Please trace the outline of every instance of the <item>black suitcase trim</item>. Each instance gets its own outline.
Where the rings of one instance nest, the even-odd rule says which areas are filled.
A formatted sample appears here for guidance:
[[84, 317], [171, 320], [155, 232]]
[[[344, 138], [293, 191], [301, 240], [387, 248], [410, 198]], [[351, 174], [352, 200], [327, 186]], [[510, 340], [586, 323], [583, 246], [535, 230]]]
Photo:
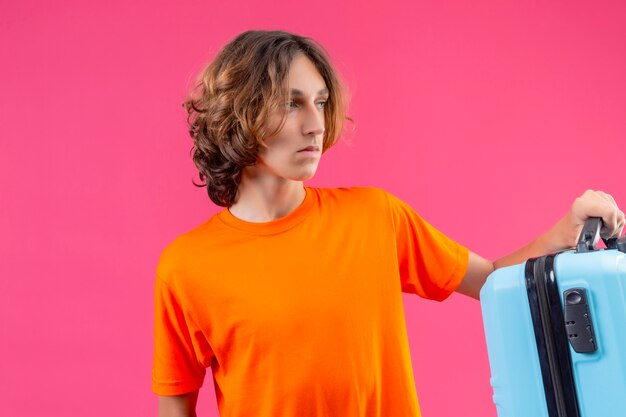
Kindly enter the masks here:
[[548, 358], [548, 351], [546, 345], [541, 316], [540, 317], [539, 297], [535, 280], [535, 265], [538, 259], [531, 259], [527, 261], [525, 268], [525, 277], [526, 287], [529, 303], [538, 355], [546, 400], [547, 409], [549, 417], [558, 417], [558, 411], [553, 384], [553, 374], [550, 369], [550, 362]]
[[562, 390], [567, 411], [566, 416], [576, 417], [580, 416], [570, 353], [570, 348], [564, 316], [564, 311], [554, 269], [555, 260], [557, 255], [546, 256], [545, 267], [545, 285], [552, 326], [552, 330], [554, 345], [557, 354], [562, 386]]
[[571, 361], [562, 305], [554, 271], [554, 260], [556, 255], [550, 255], [538, 258], [531, 259], [526, 263], [525, 272], [526, 286], [541, 370], [549, 417], [580, 417], [574, 381], [571, 366]]

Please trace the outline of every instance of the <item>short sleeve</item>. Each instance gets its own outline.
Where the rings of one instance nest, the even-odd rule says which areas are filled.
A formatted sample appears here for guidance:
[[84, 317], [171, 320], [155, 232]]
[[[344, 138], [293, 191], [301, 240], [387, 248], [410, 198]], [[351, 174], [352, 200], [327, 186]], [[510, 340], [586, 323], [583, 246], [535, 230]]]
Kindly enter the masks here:
[[428, 223], [408, 205], [391, 194], [387, 193], [396, 240], [398, 261], [403, 292], [414, 293], [425, 298], [441, 301], [448, 297], [459, 285], [466, 273], [468, 265], [469, 253], [468, 249], [448, 237]]
[[203, 364], [211, 361], [209, 357], [212, 353], [207, 343], [185, 313], [179, 300], [166, 282], [157, 277], [155, 282], [154, 317], [154, 349], [152, 379], [152, 391], [159, 395], [179, 395], [197, 390], [202, 386], [207, 367]]

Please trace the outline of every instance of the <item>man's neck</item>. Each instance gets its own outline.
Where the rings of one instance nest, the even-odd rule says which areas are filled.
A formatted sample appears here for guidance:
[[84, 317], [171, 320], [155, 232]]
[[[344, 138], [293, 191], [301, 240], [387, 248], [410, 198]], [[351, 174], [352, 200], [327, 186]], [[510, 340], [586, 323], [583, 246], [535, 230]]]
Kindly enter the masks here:
[[289, 180], [282, 178], [256, 176], [252, 173], [244, 171], [238, 191], [237, 200], [228, 210], [236, 217], [242, 220], [250, 222], [269, 222], [287, 215], [297, 208], [303, 201], [306, 195], [303, 182]]

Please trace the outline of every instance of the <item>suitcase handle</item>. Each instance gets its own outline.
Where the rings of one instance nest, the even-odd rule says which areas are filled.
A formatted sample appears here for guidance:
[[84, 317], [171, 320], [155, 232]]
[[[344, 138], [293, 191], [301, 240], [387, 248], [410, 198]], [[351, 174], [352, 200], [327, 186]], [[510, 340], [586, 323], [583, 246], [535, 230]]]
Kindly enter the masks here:
[[[600, 232], [602, 224], [602, 219], [599, 217], [593, 217], [588, 219], [587, 219], [581, 231], [576, 248], [576, 252], [580, 253], [583, 252], [590, 252], [596, 250], [596, 246], [600, 237]], [[606, 245], [606, 239], [605, 242]]]
[[[598, 217], [593, 217], [588, 219], [587, 219], [580, 234], [576, 248], [576, 252], [580, 253], [583, 252], [591, 252], [597, 250], [596, 247], [600, 237], [600, 232], [602, 225], [602, 218]], [[616, 237], [607, 239], [603, 238], [602, 239], [608, 249], [617, 249], [623, 252], [626, 252], [626, 238], [619, 239]]]

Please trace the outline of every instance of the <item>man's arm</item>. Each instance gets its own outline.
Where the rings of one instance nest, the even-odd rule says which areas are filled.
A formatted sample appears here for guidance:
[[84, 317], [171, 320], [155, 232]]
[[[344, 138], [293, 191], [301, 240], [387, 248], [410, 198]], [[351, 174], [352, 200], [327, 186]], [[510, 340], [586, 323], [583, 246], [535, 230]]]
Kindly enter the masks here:
[[575, 247], [580, 232], [586, 220], [590, 217], [599, 217], [603, 218], [602, 237], [620, 236], [624, 227], [625, 221], [624, 213], [620, 211], [613, 197], [603, 192], [588, 190], [575, 200], [570, 210], [554, 227], [534, 241], [514, 252], [493, 262], [487, 260], [472, 252], [469, 255], [468, 271], [456, 291], [474, 298], [479, 299], [479, 293], [489, 274], [498, 268], [521, 263], [530, 258]]
[[196, 407], [199, 391], [197, 390], [193, 392], [176, 396], [159, 396], [159, 410], [158, 417], [197, 417], [196, 412]]

